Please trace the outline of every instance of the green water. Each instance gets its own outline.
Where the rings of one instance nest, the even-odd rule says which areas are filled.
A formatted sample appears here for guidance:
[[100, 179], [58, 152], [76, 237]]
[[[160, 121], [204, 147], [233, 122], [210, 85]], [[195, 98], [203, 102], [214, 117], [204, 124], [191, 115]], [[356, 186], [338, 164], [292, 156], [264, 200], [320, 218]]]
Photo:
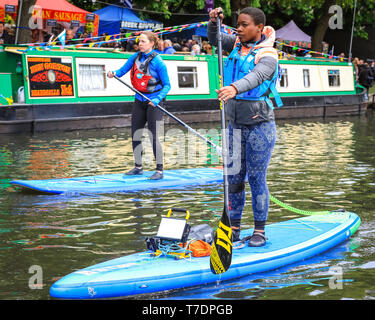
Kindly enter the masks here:
[[[49, 299], [49, 289], [53, 282], [72, 271], [120, 256], [141, 251], [145, 248], [144, 238], [157, 232], [161, 216], [172, 206], [190, 208], [192, 224], [207, 223], [216, 227], [223, 205], [222, 191], [216, 186], [171, 190], [161, 190], [124, 194], [120, 193], [84, 196], [53, 196], [25, 193], [10, 185], [11, 179], [46, 179], [122, 172], [132, 166], [130, 129], [65, 132], [38, 133], [34, 135], [0, 135], [0, 299]], [[151, 296], [148, 298], [179, 299], [201, 298], [246, 299], [375, 299], [375, 251], [373, 244], [375, 237], [375, 120], [370, 112], [366, 117], [326, 120], [309, 120], [277, 123], [278, 138], [269, 169], [268, 177], [270, 190], [273, 195], [295, 207], [307, 210], [328, 210], [343, 208], [357, 213], [363, 222], [351, 240], [319, 256], [276, 270], [221, 284]], [[191, 138], [178, 126], [165, 127], [164, 149], [167, 169], [220, 165], [218, 155], [209, 151], [203, 142], [192, 143]], [[298, 216], [271, 203], [268, 223], [294, 218]], [[218, 124], [195, 124], [194, 128], [211, 133], [211, 137], [217, 141]], [[30, 279], [36, 273], [28, 269], [36, 265], [42, 272], [40, 285], [36, 289], [29, 286]], [[251, 202], [248, 193], [243, 222], [244, 228], [252, 226]], [[338, 288], [330, 286], [333, 268], [340, 268], [342, 276]], [[145, 169], [153, 171], [152, 155], [147, 147]]]

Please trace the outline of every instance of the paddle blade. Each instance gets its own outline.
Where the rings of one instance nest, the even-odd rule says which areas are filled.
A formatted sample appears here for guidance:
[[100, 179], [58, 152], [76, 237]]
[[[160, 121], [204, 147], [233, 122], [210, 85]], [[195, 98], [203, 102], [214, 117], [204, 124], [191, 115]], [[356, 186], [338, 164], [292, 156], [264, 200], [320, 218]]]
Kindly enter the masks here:
[[233, 244], [232, 246], [232, 231], [229, 218], [225, 208], [223, 213], [218, 227], [215, 234], [211, 252], [210, 257], [210, 266], [212, 273], [217, 274], [223, 273], [227, 271], [231, 265]]

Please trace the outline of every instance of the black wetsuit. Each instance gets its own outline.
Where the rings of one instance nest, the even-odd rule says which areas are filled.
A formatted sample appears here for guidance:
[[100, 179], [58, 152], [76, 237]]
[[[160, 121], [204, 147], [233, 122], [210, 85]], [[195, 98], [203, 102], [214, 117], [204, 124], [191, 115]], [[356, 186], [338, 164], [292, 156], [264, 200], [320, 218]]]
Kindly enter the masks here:
[[[159, 140], [158, 133], [162, 119], [163, 115], [161, 110], [157, 108], [150, 105], [148, 101], [140, 101], [136, 98], [133, 106], [132, 113], [131, 125], [132, 129], [132, 145], [134, 154], [135, 164], [136, 167], [142, 167], [142, 159], [143, 149], [141, 141], [146, 122], [151, 144], [152, 144], [153, 152], [156, 162], [156, 170], [163, 171], [163, 152], [161, 144]], [[162, 106], [162, 102], [159, 104]]]

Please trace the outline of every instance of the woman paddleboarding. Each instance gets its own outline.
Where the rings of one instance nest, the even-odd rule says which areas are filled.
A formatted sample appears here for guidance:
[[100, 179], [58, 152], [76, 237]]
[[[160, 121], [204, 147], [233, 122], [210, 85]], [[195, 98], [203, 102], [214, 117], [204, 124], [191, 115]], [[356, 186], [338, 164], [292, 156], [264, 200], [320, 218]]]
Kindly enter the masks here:
[[[237, 35], [222, 34], [222, 48], [230, 53], [224, 66], [224, 86], [217, 91], [219, 100], [225, 101], [225, 111], [229, 119], [228, 131], [229, 139], [228, 181], [229, 185], [229, 213], [234, 242], [240, 240], [240, 231], [241, 219], [245, 202], [245, 183], [246, 175], [251, 188], [254, 223], [254, 231], [249, 240], [249, 246], [262, 246], [266, 244], [265, 225], [268, 217], [269, 195], [266, 178], [267, 170], [276, 139], [276, 128], [272, 102], [269, 97], [270, 91], [274, 94], [276, 105], [281, 106], [282, 104], [275, 87], [278, 75], [278, 53], [273, 47], [275, 39], [275, 32], [273, 28], [265, 25], [267, 19], [261, 9], [249, 7], [241, 10], [237, 22]], [[223, 19], [222, 8], [217, 8], [210, 11], [207, 35], [210, 43], [216, 46], [218, 42], [217, 35], [217, 18]]]
[[139, 94], [135, 94], [135, 102], [133, 106], [131, 122], [132, 140], [135, 167], [126, 173], [126, 175], [139, 175], [143, 174], [142, 159], [143, 150], [141, 140], [146, 123], [148, 127], [148, 131], [156, 163], [156, 171], [149, 179], [154, 180], [163, 179], [163, 152], [161, 144], [158, 137], [158, 133], [163, 114], [156, 106], [162, 104], [171, 87], [166, 66], [161, 58], [154, 49], [158, 39], [157, 35], [150, 31], [143, 31], [139, 37], [139, 51], [130, 57], [124, 65], [118, 70], [108, 72], [108, 77], [112, 79], [115, 75], [120, 78], [130, 71], [131, 73], [131, 82], [133, 87], [142, 93], [153, 102], [150, 102]]

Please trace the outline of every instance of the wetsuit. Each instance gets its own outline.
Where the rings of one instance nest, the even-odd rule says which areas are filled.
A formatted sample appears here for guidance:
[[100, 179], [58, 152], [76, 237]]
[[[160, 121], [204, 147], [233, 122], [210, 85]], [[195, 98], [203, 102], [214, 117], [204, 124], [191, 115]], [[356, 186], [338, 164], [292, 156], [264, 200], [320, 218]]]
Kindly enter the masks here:
[[[138, 94], [135, 94], [135, 102], [132, 109], [132, 118], [131, 122], [132, 130], [132, 142], [135, 164], [136, 167], [141, 167], [143, 150], [141, 141], [143, 130], [147, 121], [150, 140], [152, 144], [154, 156], [156, 161], [156, 170], [163, 171], [163, 151], [158, 137], [158, 133], [162, 116], [162, 112], [157, 108], [150, 105], [148, 101]], [[160, 56], [156, 55], [149, 63], [149, 71], [152, 76], [156, 80], [157, 84], [151, 93], [144, 93], [155, 105], [162, 104], [162, 102], [171, 88], [166, 66]], [[115, 71], [116, 76], [121, 77], [131, 70], [138, 58], [139, 62], [143, 62], [155, 51], [153, 50], [147, 54], [137, 52], [131, 56], [121, 68]]]

